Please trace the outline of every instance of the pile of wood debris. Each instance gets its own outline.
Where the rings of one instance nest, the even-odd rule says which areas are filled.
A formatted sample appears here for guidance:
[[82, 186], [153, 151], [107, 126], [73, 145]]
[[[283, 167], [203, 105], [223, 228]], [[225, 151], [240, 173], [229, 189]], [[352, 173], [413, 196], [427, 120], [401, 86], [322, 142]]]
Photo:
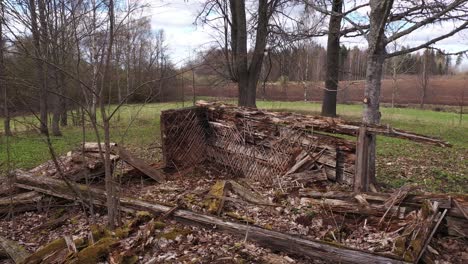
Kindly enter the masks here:
[[[64, 175], [58, 175], [54, 163], [48, 162], [30, 171], [17, 171], [15, 187], [0, 196], [0, 209], [4, 213], [15, 213], [19, 228], [14, 226], [12, 221], [0, 221], [0, 256], [7, 255], [16, 263], [93, 263], [99, 261], [114, 263], [320, 263], [388, 263], [427, 262], [467, 263], [468, 196], [423, 193], [415, 186], [404, 186], [389, 193], [353, 193], [355, 143], [329, 133], [330, 131], [354, 136], [360, 126], [337, 119], [326, 119], [287, 113], [274, 113], [217, 104], [202, 103], [198, 107], [164, 112], [161, 118], [164, 165], [158, 167], [149, 165], [119, 146], [113, 145], [114, 170], [120, 179], [119, 202], [124, 220], [120, 228], [112, 232], [104, 228], [106, 195], [102, 184], [103, 173], [99, 145], [87, 143], [78, 150], [58, 159]], [[369, 127], [372, 132], [443, 146], [449, 145], [440, 140], [386, 127]], [[72, 192], [63, 177], [75, 187]]]

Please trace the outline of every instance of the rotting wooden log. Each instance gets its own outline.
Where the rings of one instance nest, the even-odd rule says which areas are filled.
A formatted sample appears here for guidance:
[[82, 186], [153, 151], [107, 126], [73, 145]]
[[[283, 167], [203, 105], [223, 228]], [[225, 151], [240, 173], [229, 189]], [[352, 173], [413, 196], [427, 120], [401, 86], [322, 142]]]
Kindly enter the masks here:
[[[401, 201], [401, 206], [410, 207], [420, 207], [424, 200], [437, 201], [439, 204], [439, 208], [444, 209], [449, 209], [447, 214], [450, 216], [460, 218], [465, 218], [460, 210], [460, 209], [451, 205], [453, 199], [449, 196], [445, 194], [414, 194], [410, 193]], [[319, 199], [332, 199], [348, 201], [353, 201], [354, 194], [349, 192], [320, 192], [308, 189], [301, 189], [298, 196]], [[370, 204], [377, 205], [381, 205], [391, 197], [392, 193], [360, 193]], [[458, 202], [461, 208], [468, 212], [468, 204], [465, 202]]]
[[148, 165], [147, 163], [131, 154], [125, 149], [121, 147], [117, 147], [120, 158], [141, 172], [147, 176], [151, 178], [160, 183], [166, 182], [166, 178], [164, 174], [159, 170], [155, 168]]
[[451, 236], [464, 238], [468, 238], [468, 221], [462, 218], [447, 216], [446, 219], [447, 230], [449, 235]]
[[467, 221], [468, 219], [468, 208], [464, 208], [456, 199], [452, 199], [453, 203], [455, 206], [460, 212], [464, 217]]
[[69, 219], [69, 217], [68, 215], [64, 215], [55, 219], [50, 220], [43, 224], [34, 228], [34, 230], [45, 230], [47, 229], [52, 230], [63, 224], [63, 223]]
[[[95, 142], [85, 142], [82, 146], [82, 150], [83, 148], [85, 152], [100, 152], [99, 149], [99, 143]], [[111, 149], [117, 146], [117, 144], [112, 142], [110, 144]], [[101, 150], [104, 150], [105, 148], [105, 147], [104, 143], [101, 143]]]
[[410, 185], [405, 185], [395, 191], [384, 203], [383, 206], [386, 208], [388, 208], [384, 215], [382, 217], [379, 222], [379, 226], [381, 224], [390, 210], [390, 208], [394, 207], [396, 205], [402, 204], [401, 203], [411, 190], [415, 189], [417, 187]]
[[[301, 198], [301, 204], [308, 205], [335, 212], [340, 213], [349, 213], [361, 215], [366, 215], [377, 216], [382, 217], [388, 209], [380, 205], [371, 204], [367, 205], [363, 205], [362, 203], [352, 201], [348, 201], [333, 199], [321, 199], [305, 198]], [[400, 209], [396, 206], [393, 206], [388, 210], [392, 213], [398, 213]]]
[[328, 177], [325, 171], [325, 168], [324, 168], [312, 171], [305, 171], [288, 175], [287, 178], [300, 183], [307, 183], [312, 182], [327, 181]]
[[8, 185], [10, 184], [5, 183], [0, 185], [0, 197], [3, 197], [13, 195], [18, 193], [18, 189], [13, 185], [13, 186]]
[[[213, 116], [217, 119], [232, 119], [239, 118], [255, 120], [264, 122], [268, 122], [280, 125], [292, 125], [295, 127], [301, 127], [305, 129], [311, 129], [320, 131], [350, 135], [356, 136], [361, 123], [347, 121], [337, 118], [327, 118], [316, 116], [304, 115], [295, 113], [262, 111], [254, 108], [238, 107], [231, 105], [216, 103], [210, 103], [199, 101], [196, 105], [208, 109], [210, 113], [207, 114]], [[445, 147], [449, 147], [452, 145], [447, 142], [437, 138], [427, 136], [382, 125], [372, 125], [367, 127], [369, 132], [386, 136], [400, 138], [422, 143]]]
[[[270, 248], [274, 250], [278, 250], [297, 255], [301, 255], [328, 261], [334, 261], [342, 263], [405, 263], [400, 260], [391, 257], [348, 248], [344, 246], [338, 246], [332, 245], [319, 241], [308, 240], [292, 235], [253, 226], [226, 221], [220, 218], [193, 212], [186, 210], [177, 210], [173, 214], [175, 220], [183, 223], [199, 225], [242, 237], [247, 233], [250, 240], [254, 241], [260, 245]], [[27, 174], [17, 175], [17, 187], [25, 189], [34, 190], [58, 197], [69, 197], [69, 192], [67, 187], [62, 181], [43, 177], [37, 177]], [[159, 215], [171, 210], [173, 208], [126, 197], [120, 197], [120, 204], [124, 210], [141, 210], [150, 212]], [[105, 191], [94, 188], [78, 185], [78, 190], [84, 193], [89, 192], [93, 194], [93, 203], [100, 206], [105, 205]]]
[[14, 241], [8, 239], [1, 236], [0, 237], [0, 246], [9, 258], [16, 264], [23, 263], [25, 259], [29, 256], [29, 254], [24, 248]]
[[411, 220], [405, 227], [401, 235], [396, 239], [394, 252], [406, 261], [416, 263], [418, 262], [426, 242], [434, 228], [434, 219], [440, 214], [438, 211], [438, 203], [436, 202], [431, 203], [430, 201], [426, 200], [418, 211]]
[[440, 224], [445, 217], [448, 210], [447, 209], [443, 209], [445, 210], [437, 217], [439, 217], [432, 230], [428, 237], [426, 237], [426, 239], [422, 248], [417, 258], [417, 259], [413, 262], [417, 264], [422, 257], [425, 252], [427, 247], [428, 247], [430, 242], [432, 238], [436, 232], [440, 225]]
[[33, 192], [20, 193], [9, 197], [2, 197], [0, 200], [0, 214], [19, 213], [29, 211], [34, 211], [39, 209], [39, 203], [43, 197], [43, 195], [39, 193], [33, 191]]
[[[88, 157], [93, 157], [97, 159], [100, 159], [101, 158], [101, 154], [98, 152], [87, 152], [84, 154]], [[112, 161], [116, 161], [120, 158], [119, 156], [114, 154], [110, 154], [110, 160]]]
[[17, 205], [28, 204], [35, 203], [41, 200], [42, 199], [42, 195], [36, 192], [32, 191], [30, 192], [22, 193], [8, 197], [1, 198], [0, 201], [0, 207], [12, 205], [16, 206]]
[[274, 204], [260, 196], [260, 195], [252, 191], [248, 190], [249, 189], [236, 182], [231, 180], [226, 182], [228, 188], [248, 202], [259, 205], [274, 206], [276, 205]]

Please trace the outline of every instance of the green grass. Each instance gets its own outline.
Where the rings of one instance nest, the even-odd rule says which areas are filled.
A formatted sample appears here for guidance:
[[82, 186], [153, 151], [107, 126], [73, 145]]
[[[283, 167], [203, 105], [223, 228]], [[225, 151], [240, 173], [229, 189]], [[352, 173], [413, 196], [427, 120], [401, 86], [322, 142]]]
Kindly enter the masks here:
[[[443, 138], [453, 144], [453, 148], [441, 148], [393, 138], [378, 137], [378, 152], [377, 171], [378, 181], [389, 187], [398, 187], [406, 183], [416, 183], [428, 191], [462, 193], [468, 193], [468, 119], [467, 114], [460, 125], [458, 113], [448, 112], [439, 112], [407, 108], [382, 108], [382, 123], [414, 132]], [[160, 141], [160, 132], [159, 115], [162, 110], [182, 107], [183, 103], [161, 103], [163, 104], [131, 105], [123, 107], [120, 112], [120, 120], [114, 119], [111, 136], [113, 141], [126, 145], [138, 151], [140, 155], [151, 161], [156, 161], [160, 159], [160, 151], [157, 147]], [[49, 159], [48, 151], [43, 137], [37, 134], [32, 128], [31, 123], [36, 123], [34, 116], [20, 117], [15, 125], [17, 131], [14, 137], [10, 138], [11, 162], [14, 168], [22, 168], [29, 169]], [[317, 103], [299, 102], [286, 102], [258, 101], [258, 108], [279, 111], [292, 111], [309, 114], [316, 114], [320, 112], [321, 105]], [[69, 127], [62, 129], [63, 137], [52, 137], [53, 146], [60, 155], [77, 147], [82, 141], [82, 127]], [[359, 121], [362, 109], [360, 105], [338, 105], [337, 112], [344, 119]], [[6, 159], [6, 138], [0, 135], [0, 166]], [[86, 141], [96, 141], [96, 136], [90, 127], [86, 127]], [[3, 122], [0, 122], [0, 129], [2, 129]], [[187, 101], [184, 106], [191, 105]]]

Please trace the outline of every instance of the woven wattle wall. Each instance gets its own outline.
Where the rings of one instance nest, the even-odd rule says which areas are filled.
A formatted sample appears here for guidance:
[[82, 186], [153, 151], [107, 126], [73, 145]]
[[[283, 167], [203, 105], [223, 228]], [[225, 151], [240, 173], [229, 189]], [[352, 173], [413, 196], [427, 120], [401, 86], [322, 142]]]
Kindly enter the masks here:
[[165, 165], [180, 170], [204, 162], [211, 162], [229, 171], [235, 176], [243, 176], [258, 181], [270, 184], [289, 174], [299, 164], [302, 165], [293, 172], [323, 173], [329, 180], [352, 184], [354, 172], [354, 161], [344, 158], [353, 154], [354, 149], [344, 149], [333, 143], [337, 142], [341, 144], [346, 140], [326, 135], [318, 134], [312, 131], [290, 126], [281, 126], [271, 122], [255, 120], [231, 113], [227, 114], [219, 109], [200, 107], [194, 107], [177, 110], [164, 111], [161, 116], [161, 128]]

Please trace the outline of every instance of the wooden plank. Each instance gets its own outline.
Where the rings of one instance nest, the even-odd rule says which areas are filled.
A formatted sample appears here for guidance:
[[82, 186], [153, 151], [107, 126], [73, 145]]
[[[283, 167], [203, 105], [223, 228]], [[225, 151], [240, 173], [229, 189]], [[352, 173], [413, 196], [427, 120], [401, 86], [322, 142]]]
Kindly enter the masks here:
[[[257, 120], [282, 125], [293, 125], [296, 127], [302, 126], [303, 128], [332, 133], [336, 133], [354, 136], [358, 134], [361, 123], [353, 122], [337, 118], [327, 118], [316, 116], [304, 115], [295, 113], [263, 111], [255, 108], [238, 107], [231, 105], [217, 103], [197, 102], [197, 106], [206, 108], [214, 114], [212, 115], [223, 119], [232, 118], [230, 119], [239, 118]], [[368, 125], [368, 132], [386, 136], [409, 140], [421, 143], [434, 145], [444, 147], [451, 147], [451, 144], [441, 139], [393, 128], [383, 125]]]
[[6, 254], [16, 264], [23, 263], [25, 259], [29, 256], [29, 254], [24, 248], [14, 241], [8, 239], [1, 236], [0, 237], [0, 246]]
[[437, 221], [428, 237], [427, 237], [423, 247], [420, 252], [417, 259], [413, 262], [416, 264], [420, 262], [419, 261], [423, 255], [431, 240], [433, 236], [437, 230], [440, 224], [445, 217], [446, 214], [448, 210], [446, 209], [444, 209], [444, 210]]
[[[439, 204], [439, 208], [444, 209], [448, 209], [448, 215], [458, 218], [464, 218], [464, 216], [461, 212], [459, 208], [455, 207], [451, 207], [451, 197], [445, 194], [410, 194], [405, 197], [401, 203], [401, 206], [410, 207], [420, 207], [424, 200], [437, 201]], [[308, 197], [318, 199], [335, 199], [347, 201], [353, 201], [354, 193], [344, 192], [320, 192], [313, 190], [308, 189], [300, 190], [299, 196], [304, 197]], [[382, 204], [391, 197], [391, 193], [372, 193], [366, 192], [368, 193], [360, 193], [369, 203], [374, 204]], [[460, 207], [467, 211], [468, 207], [460, 204]]]
[[[364, 251], [331, 245], [320, 241], [308, 240], [295, 236], [254, 226], [230, 222], [220, 218], [186, 210], [178, 210], [173, 213], [175, 220], [183, 223], [199, 225], [215, 230], [228, 233], [254, 241], [260, 245], [270, 248], [274, 250], [278, 250], [297, 255], [307, 256], [313, 258], [342, 263], [405, 263], [400, 260], [377, 254], [373, 254]], [[43, 192], [55, 196], [63, 198], [69, 196], [69, 192], [68, 188], [62, 181], [43, 177], [37, 177], [24, 173], [17, 176], [17, 186], [21, 188]], [[127, 197], [120, 197], [120, 203], [124, 210], [145, 210], [158, 215], [168, 212], [172, 209], [171, 207], [147, 202]], [[90, 192], [93, 196], [93, 203], [97, 205], [104, 205], [106, 198], [105, 191], [94, 188], [89, 188], [84, 185], [78, 185], [77, 189], [84, 194]]]
[[[98, 152], [99, 154], [99, 147], [101, 147], [101, 150], [104, 151], [105, 147], [104, 143], [100, 143], [100, 144], [96, 142], [85, 142], [82, 146], [85, 152]], [[111, 149], [117, 146], [117, 144], [112, 142], [110, 144]]]
[[147, 176], [151, 178], [160, 183], [162, 183], [166, 181], [166, 177], [165, 176], [162, 172], [157, 169], [150, 166], [144, 161], [134, 156], [128, 152], [128, 151], [121, 147], [117, 146], [118, 151], [120, 158], [141, 172]]
[[356, 157], [355, 170], [354, 187], [354, 191], [358, 193], [363, 192], [368, 192], [369, 174], [369, 166], [368, 168], [369, 155], [368, 146], [369, 142], [369, 138], [367, 134], [367, 127], [362, 125], [359, 129], [358, 138], [356, 148]]
[[36, 192], [33, 191], [31, 192], [22, 193], [8, 197], [1, 198], [0, 201], [0, 206], [13, 205], [18, 205], [23, 204], [34, 203], [39, 201], [42, 199], [42, 195]]

